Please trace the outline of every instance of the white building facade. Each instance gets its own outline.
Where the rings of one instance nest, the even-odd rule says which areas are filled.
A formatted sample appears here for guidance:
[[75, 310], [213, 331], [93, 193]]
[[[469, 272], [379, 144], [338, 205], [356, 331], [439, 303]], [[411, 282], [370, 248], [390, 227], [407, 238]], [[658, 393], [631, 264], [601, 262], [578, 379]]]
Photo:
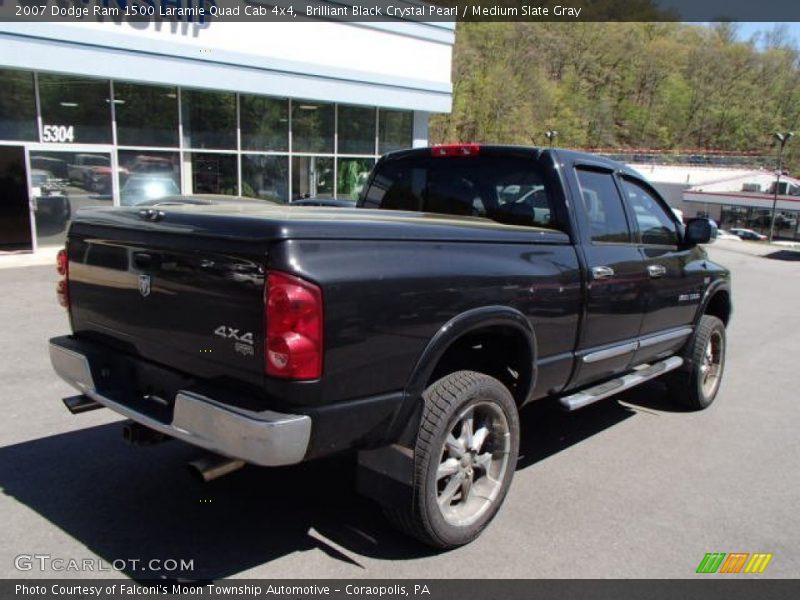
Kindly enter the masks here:
[[454, 23], [387, 22], [359, 23], [308, 21], [293, 23], [152, 23], [0, 23], [0, 193], [0, 250], [28, 250], [62, 243], [70, 216], [78, 207], [92, 204], [125, 205], [173, 194], [232, 194], [283, 202], [310, 196], [355, 197], [376, 159], [387, 151], [427, 144], [427, 126], [430, 113], [449, 112], [451, 104], [451, 58], [455, 35]]

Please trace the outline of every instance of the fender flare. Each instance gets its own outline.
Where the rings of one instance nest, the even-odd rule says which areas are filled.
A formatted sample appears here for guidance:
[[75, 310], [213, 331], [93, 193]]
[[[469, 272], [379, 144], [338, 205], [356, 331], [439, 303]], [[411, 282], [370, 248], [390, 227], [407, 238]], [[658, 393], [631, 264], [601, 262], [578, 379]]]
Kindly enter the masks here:
[[537, 375], [536, 361], [537, 355], [537, 340], [533, 329], [526, 317], [519, 310], [506, 306], [496, 305], [470, 309], [453, 317], [436, 332], [423, 351], [409, 377], [404, 392], [404, 401], [389, 429], [393, 432], [391, 438], [406, 441], [416, 434], [416, 428], [422, 413], [419, 401], [430, 378], [439, 361], [448, 349], [461, 337], [475, 330], [498, 326], [514, 329], [522, 335], [529, 348], [531, 360], [530, 380], [522, 404], [531, 399]]
[[[714, 281], [707, 287], [702, 298], [695, 316], [693, 324], [695, 331], [701, 318], [705, 313], [709, 303], [714, 295], [718, 292], [723, 291], [727, 293], [730, 299], [731, 291], [729, 280], [722, 278]], [[733, 309], [732, 304], [729, 303], [730, 312], [732, 315]]]

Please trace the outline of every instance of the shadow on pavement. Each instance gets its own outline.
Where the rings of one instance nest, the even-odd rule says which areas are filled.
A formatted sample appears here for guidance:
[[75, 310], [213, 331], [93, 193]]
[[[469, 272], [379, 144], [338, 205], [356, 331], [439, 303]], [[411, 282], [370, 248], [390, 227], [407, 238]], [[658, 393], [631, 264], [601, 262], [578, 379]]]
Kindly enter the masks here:
[[[122, 573], [135, 579], [176, 578], [206, 581], [230, 576], [292, 553], [317, 549], [360, 570], [361, 565], [326, 539], [358, 554], [388, 559], [422, 557], [428, 550], [397, 534], [384, 520], [377, 506], [355, 494], [355, 464], [351, 457], [312, 462], [289, 468], [266, 469], [250, 467], [205, 485], [194, 479], [184, 465], [198, 455], [197, 450], [180, 442], [170, 442], [147, 448], [131, 448], [121, 441], [121, 424], [113, 423], [0, 448], [0, 484], [5, 494], [28, 506], [110, 564], [114, 559], [140, 559], [139, 568], [126, 567]], [[193, 571], [166, 572], [147, 569], [150, 559], [194, 560]], [[310, 572], [298, 576], [315, 576]]]
[[[4, 493], [29, 507], [110, 564], [119, 558], [128, 561], [124, 574], [138, 580], [163, 578], [202, 581], [229, 577], [296, 552], [318, 550], [356, 569], [355, 576], [363, 572], [358, 556], [386, 559], [408, 559], [428, 556], [432, 551], [394, 531], [384, 519], [378, 506], [355, 493], [355, 463], [353, 455], [316, 461], [291, 467], [269, 469], [250, 467], [207, 484], [198, 482], [184, 465], [198, 455], [198, 450], [177, 441], [146, 448], [132, 448], [121, 441], [121, 423], [111, 423], [0, 448], [0, 486]], [[522, 439], [518, 469], [523, 469], [636, 415], [636, 411], [610, 399], [573, 413], [563, 413], [554, 402], [543, 401], [521, 411]], [[148, 569], [149, 559], [193, 560], [193, 570], [166, 572]], [[297, 576], [319, 576], [311, 571]]]
[[776, 260], [787, 261], [800, 261], [800, 250], [780, 250], [775, 252], [765, 255], [765, 258]]

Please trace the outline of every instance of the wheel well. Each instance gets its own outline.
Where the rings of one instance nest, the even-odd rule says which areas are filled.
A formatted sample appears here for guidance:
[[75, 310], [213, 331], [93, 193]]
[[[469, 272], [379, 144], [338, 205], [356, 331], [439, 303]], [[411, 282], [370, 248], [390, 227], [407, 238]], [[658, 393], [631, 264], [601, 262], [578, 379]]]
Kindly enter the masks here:
[[727, 328], [731, 313], [731, 307], [729, 293], [726, 291], [722, 290], [715, 293], [711, 298], [706, 306], [704, 314], [707, 314], [719, 318]]
[[471, 370], [489, 375], [499, 380], [508, 388], [519, 406], [527, 399], [533, 376], [533, 359], [530, 346], [524, 335], [518, 330], [511, 327], [494, 327], [476, 330], [466, 334], [453, 343], [440, 358], [427, 382], [426, 387], [444, 376], [459, 370]]

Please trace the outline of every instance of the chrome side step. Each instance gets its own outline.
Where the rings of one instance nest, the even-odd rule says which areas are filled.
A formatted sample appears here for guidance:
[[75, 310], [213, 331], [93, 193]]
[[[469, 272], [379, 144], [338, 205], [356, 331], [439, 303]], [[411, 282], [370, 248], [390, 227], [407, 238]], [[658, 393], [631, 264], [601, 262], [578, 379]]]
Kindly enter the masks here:
[[629, 389], [681, 366], [684, 362], [682, 358], [677, 356], [673, 356], [664, 360], [651, 365], [645, 364], [638, 366], [631, 372], [625, 375], [583, 390], [571, 395], [559, 399], [562, 408], [568, 411], [574, 411], [590, 404]]

